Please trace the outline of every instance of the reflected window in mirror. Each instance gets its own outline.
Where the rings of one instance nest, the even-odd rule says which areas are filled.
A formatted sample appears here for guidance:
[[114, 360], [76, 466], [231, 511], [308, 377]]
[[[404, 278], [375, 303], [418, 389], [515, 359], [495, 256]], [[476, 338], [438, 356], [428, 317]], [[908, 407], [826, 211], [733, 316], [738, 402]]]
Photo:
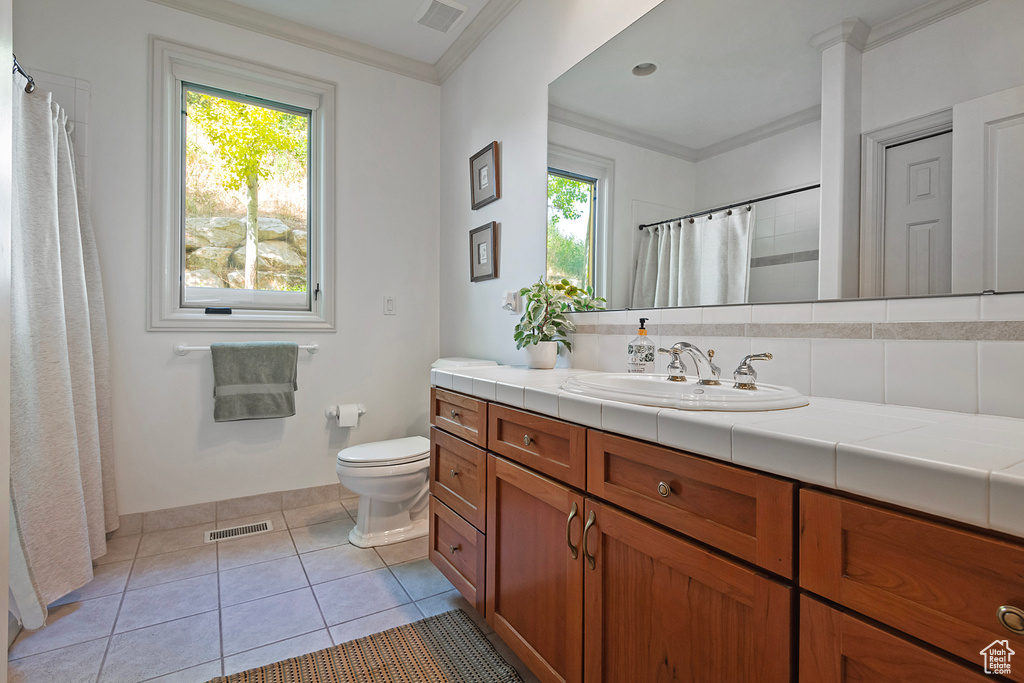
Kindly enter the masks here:
[[548, 174], [547, 250], [547, 280], [567, 279], [575, 285], [581, 287], [594, 286], [594, 249], [597, 220], [597, 203], [598, 179], [549, 167]]

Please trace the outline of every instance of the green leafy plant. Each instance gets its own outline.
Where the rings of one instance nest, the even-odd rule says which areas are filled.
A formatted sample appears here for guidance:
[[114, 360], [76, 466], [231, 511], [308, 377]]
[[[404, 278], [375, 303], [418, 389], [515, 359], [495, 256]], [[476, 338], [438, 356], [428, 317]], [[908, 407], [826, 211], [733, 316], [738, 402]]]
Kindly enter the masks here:
[[580, 288], [565, 279], [549, 284], [542, 279], [528, 287], [522, 288], [519, 292], [524, 302], [524, 313], [514, 330], [514, 338], [518, 349], [541, 342], [552, 341], [562, 345], [571, 352], [571, 344], [566, 338], [567, 333], [575, 330], [575, 325], [565, 317], [570, 311], [597, 310], [603, 308], [604, 298], [595, 298], [592, 287]]

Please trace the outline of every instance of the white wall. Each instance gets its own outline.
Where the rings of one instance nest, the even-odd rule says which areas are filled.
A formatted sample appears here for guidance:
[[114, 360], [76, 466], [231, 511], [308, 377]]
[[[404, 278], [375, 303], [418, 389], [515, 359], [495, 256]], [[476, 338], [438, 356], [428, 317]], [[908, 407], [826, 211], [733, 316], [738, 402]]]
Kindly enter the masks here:
[[[334, 453], [344, 445], [427, 432], [429, 364], [438, 354], [439, 87], [139, 0], [15, 0], [14, 47], [21, 61], [38, 68], [92, 82], [90, 127], [92, 212], [102, 264], [111, 342], [116, 468], [122, 514], [335, 482]], [[336, 333], [271, 334], [146, 332], [146, 310], [149, 216], [148, 70], [150, 34], [338, 83], [336, 231], [337, 235], [338, 329]], [[175, 357], [170, 348], [178, 340], [195, 344], [246, 339], [277, 339], [319, 343], [318, 355], [300, 354], [296, 416], [288, 419], [218, 424], [212, 421], [212, 376], [209, 353]], [[327, 405], [361, 401], [369, 410], [359, 431], [330, 429], [322, 412]], [[398, 316], [382, 317], [382, 295], [396, 295]]]
[[695, 164], [681, 159], [555, 122], [548, 122], [548, 142], [614, 160], [613, 201], [608, 243], [607, 287], [609, 306], [618, 308], [629, 306], [639, 233], [635, 227], [637, 211], [633, 202], [640, 202], [673, 208], [667, 218], [685, 214], [693, 208], [694, 176]]
[[696, 166], [695, 210], [709, 209], [820, 182], [821, 166], [821, 122], [815, 121], [698, 162]]
[[[0, 88], [0, 166], [0, 329], [10, 330], [11, 232], [11, 170], [12, 166], [11, 129], [12, 103], [11, 79], [7, 80]], [[0, 359], [4, 359], [0, 365], [0, 484], [8, 501], [0, 515], [0, 586], [8, 584], [8, 556], [10, 444], [10, 335], [6, 333], [0, 341]], [[5, 61], [11, 52], [12, 14], [12, 0], [0, 0], [0, 54]], [[0, 597], [0, 613], [8, 610], [8, 594]], [[0, 683], [7, 683], [6, 666], [0, 673]], [[0, 634], [7, 635], [8, 624], [0, 625]]]
[[862, 131], [866, 132], [951, 107], [956, 103], [982, 96], [1024, 83], [1024, 4], [1018, 0], [989, 0], [967, 10], [864, 53], [862, 77]]
[[[547, 126], [547, 85], [551, 81], [655, 5], [658, 0], [637, 0], [627, 3], [611, 0], [523, 0], [441, 87], [441, 352], [445, 355], [469, 355], [513, 363], [525, 363], [525, 353], [515, 349], [512, 332], [516, 319], [500, 309], [501, 292], [530, 284], [545, 272], [545, 253]], [[502, 143], [502, 198], [477, 211], [470, 211], [468, 170], [468, 158], [493, 139]], [[468, 231], [494, 219], [502, 225], [500, 279], [476, 283], [469, 282]]]

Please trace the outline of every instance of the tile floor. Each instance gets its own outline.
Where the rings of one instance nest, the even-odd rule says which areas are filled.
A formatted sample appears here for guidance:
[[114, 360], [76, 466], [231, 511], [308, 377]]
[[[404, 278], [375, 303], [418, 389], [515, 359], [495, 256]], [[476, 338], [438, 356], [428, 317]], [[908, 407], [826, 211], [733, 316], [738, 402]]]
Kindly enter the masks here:
[[[48, 625], [39, 631], [22, 633], [9, 650], [9, 683], [135, 683], [143, 681], [166, 683], [195, 683], [320, 649], [459, 607], [468, 612], [503, 656], [518, 669], [526, 682], [536, 680], [442, 575], [428, 562], [426, 538], [374, 549], [359, 549], [349, 544], [347, 536], [354, 523], [357, 498], [222, 522], [116, 538], [108, 542], [108, 553], [98, 561], [92, 583], [51, 605]], [[203, 531], [270, 518], [274, 531], [253, 537], [204, 545]]]

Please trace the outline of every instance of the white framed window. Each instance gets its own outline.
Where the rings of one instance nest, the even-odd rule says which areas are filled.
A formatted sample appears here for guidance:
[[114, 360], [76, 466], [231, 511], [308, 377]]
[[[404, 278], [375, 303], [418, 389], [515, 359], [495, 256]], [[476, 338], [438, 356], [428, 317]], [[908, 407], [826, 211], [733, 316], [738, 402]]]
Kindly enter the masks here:
[[334, 329], [334, 237], [333, 220], [335, 85], [154, 38], [152, 42], [152, 240], [149, 329], [266, 330]]

